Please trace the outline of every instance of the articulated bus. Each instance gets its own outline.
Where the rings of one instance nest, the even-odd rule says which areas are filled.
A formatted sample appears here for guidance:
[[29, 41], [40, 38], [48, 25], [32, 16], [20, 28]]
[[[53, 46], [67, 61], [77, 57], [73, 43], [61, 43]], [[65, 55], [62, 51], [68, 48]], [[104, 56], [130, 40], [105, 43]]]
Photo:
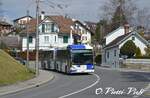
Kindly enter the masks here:
[[47, 62], [50, 62], [44, 66], [45, 69], [49, 69], [58, 71], [70, 74], [75, 73], [89, 73], [94, 72], [93, 55], [93, 48], [91, 46], [87, 45], [68, 45], [67, 48], [57, 48], [53, 50], [53, 54], [52, 59], [51, 59]]

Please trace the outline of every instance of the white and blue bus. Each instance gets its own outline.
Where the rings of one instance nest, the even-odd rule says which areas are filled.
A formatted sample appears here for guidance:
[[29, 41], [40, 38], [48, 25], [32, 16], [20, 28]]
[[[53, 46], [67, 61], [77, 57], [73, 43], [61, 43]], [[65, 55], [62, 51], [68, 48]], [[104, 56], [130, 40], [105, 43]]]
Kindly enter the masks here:
[[54, 70], [70, 74], [75, 73], [89, 73], [94, 72], [93, 55], [93, 48], [91, 46], [87, 45], [70, 45], [65, 48], [58, 48], [53, 50], [53, 58], [48, 61], [48, 64], [46, 64], [45, 68], [48, 69]]

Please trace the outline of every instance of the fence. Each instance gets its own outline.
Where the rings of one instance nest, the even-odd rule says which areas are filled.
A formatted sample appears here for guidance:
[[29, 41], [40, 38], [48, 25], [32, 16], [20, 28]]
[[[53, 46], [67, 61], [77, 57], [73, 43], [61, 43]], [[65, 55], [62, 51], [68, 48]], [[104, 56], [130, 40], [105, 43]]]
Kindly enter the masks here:
[[122, 68], [123, 67], [124, 68], [137, 69], [150, 70], [150, 59], [125, 59], [127, 60], [123, 60]]
[[150, 66], [150, 59], [127, 59], [122, 62], [125, 64], [135, 64], [148, 65]]

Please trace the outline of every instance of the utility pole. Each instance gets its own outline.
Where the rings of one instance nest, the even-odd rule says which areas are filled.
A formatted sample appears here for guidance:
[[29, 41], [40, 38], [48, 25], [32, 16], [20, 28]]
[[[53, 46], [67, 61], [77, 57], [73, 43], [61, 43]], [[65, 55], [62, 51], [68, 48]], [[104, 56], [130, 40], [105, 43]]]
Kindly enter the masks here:
[[[29, 34], [28, 29], [29, 25], [28, 27], [29, 21], [29, 19], [27, 18], [26, 28], [27, 38], [27, 53], [26, 60], [27, 58], [26, 67], [29, 67]], [[29, 10], [27, 10], [27, 17], [30, 17], [29, 16]]]
[[39, 74], [39, 2], [41, 1], [37, 0], [36, 1], [36, 20], [37, 18], [36, 23], [36, 44], [35, 49], [36, 47], [35, 51], [36, 49], [36, 60], [35, 64], [36, 70], [36, 76], [40, 75]]

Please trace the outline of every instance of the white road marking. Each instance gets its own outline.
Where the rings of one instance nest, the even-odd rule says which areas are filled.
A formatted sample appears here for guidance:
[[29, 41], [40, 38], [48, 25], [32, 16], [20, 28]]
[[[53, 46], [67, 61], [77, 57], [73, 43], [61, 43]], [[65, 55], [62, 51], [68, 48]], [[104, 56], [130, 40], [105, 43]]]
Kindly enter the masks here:
[[94, 86], [100, 81], [100, 77], [96, 74], [92, 74], [96, 76], [97, 80], [92, 84], [91, 85], [77, 91], [73, 92], [69, 94], [64, 95], [60, 97], [57, 98], [65, 98], [72, 95], [79, 93], [88, 89]]

